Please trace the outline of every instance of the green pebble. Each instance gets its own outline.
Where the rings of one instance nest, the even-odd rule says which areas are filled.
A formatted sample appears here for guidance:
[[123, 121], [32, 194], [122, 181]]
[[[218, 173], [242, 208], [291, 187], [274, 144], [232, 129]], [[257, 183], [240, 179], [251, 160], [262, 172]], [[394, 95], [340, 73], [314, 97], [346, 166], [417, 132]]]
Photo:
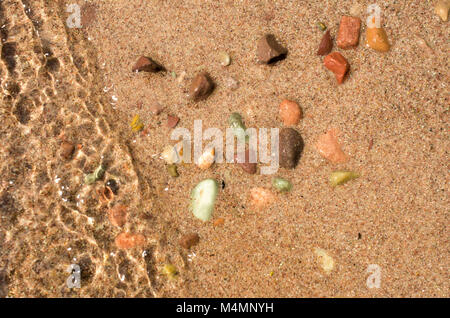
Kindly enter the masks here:
[[174, 164], [170, 164], [169, 166], [168, 164], [167, 170], [168, 168], [168, 172], [171, 177], [178, 177], [179, 175], [177, 170], [177, 166]]
[[105, 170], [101, 164], [94, 172], [95, 173], [93, 173], [96, 179], [97, 180], [101, 179], [104, 175]]
[[194, 188], [191, 193], [191, 202], [190, 209], [194, 216], [199, 219], [206, 222], [211, 218], [215, 203], [216, 197], [217, 197], [218, 187], [216, 180], [212, 179], [205, 179], [197, 184]]
[[285, 179], [278, 177], [276, 177], [272, 179], [272, 184], [274, 188], [281, 192], [288, 192], [292, 189], [292, 185], [291, 182]]
[[356, 173], [351, 171], [336, 171], [332, 173], [331, 174], [329, 180], [331, 185], [334, 186], [340, 185], [346, 182], [359, 177], [359, 174]]
[[235, 112], [231, 114], [228, 120], [230, 126], [233, 130], [234, 134], [239, 140], [243, 140], [248, 141], [248, 137], [246, 133], [245, 134], [246, 127], [243, 122], [242, 117], [240, 114]]
[[96, 178], [94, 174], [92, 172], [91, 174], [87, 174], [84, 179], [84, 183], [87, 184], [93, 184], [96, 180]]

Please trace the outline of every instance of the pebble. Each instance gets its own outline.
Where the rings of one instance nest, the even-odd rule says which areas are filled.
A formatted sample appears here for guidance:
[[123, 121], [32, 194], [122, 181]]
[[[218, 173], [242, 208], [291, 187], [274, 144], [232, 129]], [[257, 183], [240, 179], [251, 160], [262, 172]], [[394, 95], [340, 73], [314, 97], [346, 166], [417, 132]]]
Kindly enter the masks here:
[[302, 138], [300, 134], [296, 130], [292, 128], [282, 128], [280, 132], [279, 139], [279, 161], [280, 167], [284, 168], [291, 169], [295, 168], [299, 160], [304, 147], [304, 143]]
[[[240, 156], [236, 153], [234, 158], [236, 163], [246, 172], [250, 174], [255, 174], [257, 171], [257, 165], [256, 161], [255, 163], [248, 162], [250, 161], [250, 153], [249, 149], [246, 149], [245, 151], [244, 158], [244, 162], [238, 162], [238, 157]], [[255, 157], [256, 159], [256, 154]]]
[[149, 57], [141, 56], [137, 61], [133, 67], [131, 72], [142, 72], [140, 71], [146, 72], [150, 72], [155, 73], [160, 71], [164, 69], [163, 67]]
[[232, 90], [235, 90], [239, 88], [239, 81], [232, 77], [228, 77], [230, 78], [227, 78], [225, 83], [228, 88]]
[[336, 79], [338, 83], [338, 84], [342, 84], [344, 80], [346, 75], [348, 72], [350, 67], [348, 62], [342, 54], [338, 52], [334, 52], [329, 54], [324, 58], [324, 66], [335, 74]]
[[159, 115], [162, 111], [162, 107], [158, 102], [154, 101], [151, 105], [150, 107], [150, 111], [155, 115]]
[[275, 200], [275, 195], [268, 189], [260, 187], [255, 187], [250, 189], [250, 204], [254, 207], [260, 209], [265, 208], [272, 204]]
[[205, 99], [210, 95], [214, 88], [214, 84], [208, 73], [204, 72], [203, 72], [194, 77], [189, 89], [188, 97], [193, 100], [196, 101], [204, 100]]
[[442, 21], [446, 22], [448, 19], [448, 14], [450, 7], [450, 0], [440, 0], [436, 2], [435, 7], [435, 13], [440, 17]]
[[217, 182], [213, 179], [205, 179], [197, 184], [193, 189], [191, 193], [191, 202], [190, 209], [195, 217], [205, 222], [211, 218], [215, 203], [217, 195], [218, 190], [218, 186]]
[[180, 119], [178, 117], [170, 115], [168, 115], [167, 123], [167, 127], [170, 128], [172, 128], [176, 127]]
[[221, 52], [219, 55], [220, 64], [223, 66], [229, 66], [231, 63], [231, 58], [229, 54], [225, 52]]
[[178, 163], [180, 160], [180, 158], [174, 146], [166, 146], [161, 154], [162, 159], [168, 164], [170, 165], [171, 164]]
[[75, 147], [73, 143], [67, 141], [63, 141], [61, 144], [61, 157], [62, 157], [67, 160], [71, 159], [73, 153], [75, 149]]
[[292, 185], [291, 182], [285, 179], [278, 177], [276, 177], [272, 179], [272, 186], [277, 190], [281, 192], [288, 192], [292, 189]]
[[119, 186], [115, 179], [110, 179], [106, 182], [105, 186], [109, 188], [110, 188], [113, 193], [113, 194], [117, 195], [119, 188]]
[[177, 166], [175, 164], [171, 164], [167, 166], [167, 168], [168, 172], [171, 177], [178, 177], [179, 175], [177, 170]]
[[210, 148], [203, 153], [198, 160], [197, 165], [200, 169], [205, 170], [212, 166], [213, 162], [214, 164], [215, 156], [215, 148]]
[[383, 28], [367, 28], [366, 31], [366, 42], [368, 46], [377, 51], [381, 52], [385, 52], [389, 51], [390, 47], [386, 32]]
[[108, 210], [108, 217], [112, 225], [119, 227], [121, 227], [126, 223], [127, 217], [127, 207], [123, 205], [117, 205], [112, 208]]
[[347, 16], [343, 16], [341, 19], [338, 32], [337, 41], [337, 46], [343, 49], [347, 49], [358, 46], [361, 24], [361, 19], [357, 17]]
[[121, 232], [115, 239], [115, 243], [118, 248], [123, 249], [128, 249], [140, 246], [143, 246], [145, 243], [145, 238], [143, 235], [124, 232]]
[[186, 234], [181, 237], [179, 241], [179, 243], [182, 247], [186, 249], [190, 249], [193, 246], [197, 245], [199, 242], [200, 237], [199, 236], [197, 233], [189, 233], [191, 234]]
[[316, 54], [320, 56], [323, 56], [328, 54], [331, 52], [333, 45], [332, 37], [331, 37], [329, 29], [323, 36], [319, 45], [319, 46], [318, 50]]
[[331, 185], [334, 186], [340, 185], [345, 183], [351, 180], [358, 178], [360, 176], [356, 173], [351, 171], [336, 171], [332, 173], [331, 174], [329, 180]]
[[228, 119], [228, 122], [230, 126], [233, 130], [234, 135], [236, 136], [239, 141], [244, 141], [248, 140], [248, 137], [245, 132], [246, 128], [245, 123], [244, 125], [242, 117], [239, 113], [235, 112], [230, 115]]
[[318, 140], [315, 145], [316, 148], [321, 156], [333, 163], [342, 163], [347, 162], [348, 158], [342, 150], [338, 140], [338, 133], [339, 133], [337, 129], [330, 129], [328, 132], [320, 136], [319, 136]]
[[315, 254], [318, 258], [320, 262], [321, 268], [323, 269], [326, 274], [330, 274], [331, 272], [334, 268], [334, 259], [330, 256], [326, 250], [319, 248], [315, 248], [314, 251]]
[[293, 101], [285, 99], [280, 103], [279, 108], [279, 112], [281, 119], [286, 126], [293, 125], [297, 125], [302, 117], [302, 111], [299, 105], [294, 101]]
[[287, 49], [280, 45], [275, 38], [275, 36], [271, 34], [266, 34], [258, 41], [257, 46], [257, 59], [259, 63], [269, 64], [285, 58], [287, 54]]

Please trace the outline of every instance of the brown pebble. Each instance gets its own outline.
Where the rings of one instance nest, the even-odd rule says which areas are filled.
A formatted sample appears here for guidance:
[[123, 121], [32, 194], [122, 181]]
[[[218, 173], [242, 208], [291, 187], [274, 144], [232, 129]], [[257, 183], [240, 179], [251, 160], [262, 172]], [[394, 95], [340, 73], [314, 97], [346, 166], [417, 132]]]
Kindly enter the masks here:
[[294, 101], [293, 101], [285, 99], [280, 103], [279, 107], [279, 111], [281, 119], [285, 125], [289, 126], [290, 125], [297, 125], [302, 117], [302, 112], [300, 106]]
[[99, 196], [101, 202], [106, 203], [110, 201], [114, 198], [114, 194], [110, 187], [105, 186], [98, 189], [97, 188], [97, 193]]
[[189, 98], [195, 100], [193, 101], [197, 101], [205, 99], [209, 96], [214, 88], [214, 84], [212, 80], [209, 75], [205, 72], [202, 72], [195, 77], [191, 83], [188, 95]]
[[130, 233], [122, 232], [115, 239], [115, 243], [118, 248], [123, 249], [127, 249], [135, 247], [144, 245], [145, 243], [145, 238], [143, 235], [139, 234], [134, 234]]
[[331, 37], [329, 29], [323, 36], [319, 45], [318, 52], [317, 50], [317, 55], [322, 56], [329, 54], [331, 52], [333, 45], [332, 37]]
[[164, 68], [149, 57], [141, 56], [133, 67], [132, 70], [134, 72], [142, 72], [140, 71], [148, 72], [152, 72], [154, 73], [163, 70]]
[[123, 205], [117, 205], [112, 208], [108, 210], [108, 217], [112, 225], [119, 227], [121, 227], [126, 223], [127, 217], [127, 207]]
[[199, 235], [196, 233], [189, 233], [191, 234], [186, 234], [181, 237], [179, 241], [179, 243], [182, 247], [186, 249], [190, 249], [193, 246], [197, 245], [199, 242]]
[[155, 101], [155, 102], [152, 103], [150, 107], [150, 111], [155, 115], [159, 115], [162, 111], [162, 107], [159, 103]]
[[96, 18], [96, 14], [97, 6], [88, 2], [81, 7], [81, 26], [84, 28], [89, 26], [94, 22]]
[[360, 35], [361, 19], [357, 17], [343, 16], [341, 19], [337, 39], [337, 47], [344, 49], [348, 49], [354, 47], [358, 45]]
[[257, 163], [250, 163], [249, 160], [250, 156], [250, 152], [249, 149], [246, 149], [245, 152], [245, 161], [242, 163], [240, 163], [236, 160], [238, 160], [238, 154], [235, 154], [235, 162], [246, 172], [250, 174], [255, 174], [257, 170]]
[[169, 115], [168, 114], [167, 126], [168, 128], [172, 128], [176, 127], [177, 123], [178, 125], [179, 119], [179, 118], [175, 116]]
[[285, 58], [287, 53], [287, 49], [280, 45], [272, 34], [267, 34], [258, 41], [257, 46], [257, 58], [259, 63], [264, 63], [269, 64]]
[[280, 167], [285, 168], [291, 169], [295, 168], [297, 164], [302, 152], [304, 147], [304, 143], [302, 138], [298, 132], [294, 129], [290, 128], [282, 128], [280, 132], [279, 139], [279, 161]]
[[67, 160], [71, 158], [73, 153], [75, 149], [75, 147], [73, 143], [67, 141], [63, 141], [61, 144], [61, 156], [65, 159]]

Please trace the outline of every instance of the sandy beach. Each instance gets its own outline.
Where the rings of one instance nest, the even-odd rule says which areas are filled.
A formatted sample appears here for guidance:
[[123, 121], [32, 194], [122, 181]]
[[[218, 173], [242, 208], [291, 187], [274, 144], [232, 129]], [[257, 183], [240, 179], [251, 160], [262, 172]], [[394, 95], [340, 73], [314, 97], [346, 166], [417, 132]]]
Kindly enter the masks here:
[[[434, 1], [376, 1], [381, 9], [381, 22], [391, 45], [389, 52], [378, 52], [365, 45], [367, 7], [375, 1], [205, 1], [195, 0], [45, 1], [0, 0], [0, 28], [2, 55], [0, 63], [1, 113], [0, 254], [0, 295], [6, 297], [449, 297], [449, 96], [448, 92], [449, 28], [434, 12]], [[203, 128], [215, 127], [225, 132], [230, 114], [239, 112], [248, 128], [286, 128], [279, 116], [279, 105], [284, 98], [297, 102], [303, 114], [298, 124], [292, 125], [305, 142], [299, 162], [293, 169], [280, 168], [275, 175], [248, 174], [235, 164], [217, 163], [202, 171], [193, 163], [177, 164], [178, 177], [170, 176], [161, 154], [166, 146], [174, 144], [167, 122], [169, 115], [179, 118], [177, 126], [193, 131], [194, 120], [202, 120]], [[203, 223], [190, 212], [191, 191], [200, 181], [210, 178], [217, 181], [219, 188], [211, 220]], [[333, 37], [333, 52], [341, 52], [351, 66], [343, 84], [338, 84], [333, 73], [324, 67], [324, 57], [315, 55], [324, 32], [317, 26], [321, 21]], [[342, 15], [359, 17], [362, 22], [358, 46], [344, 50], [335, 44]], [[258, 63], [256, 53], [258, 39], [271, 33], [287, 51], [286, 58], [270, 65]], [[334, 128], [347, 161], [335, 164], [321, 156], [315, 145], [321, 136]], [[216, 85], [210, 96], [198, 102], [188, 98], [190, 83], [199, 72], [207, 72]], [[253, 187], [269, 189], [274, 197], [272, 204], [256, 209], [248, 198]], [[158, 73], [130, 71], [140, 56], [149, 56], [166, 68]], [[356, 171], [360, 177], [336, 187], [329, 186], [329, 175], [336, 170]], [[141, 235], [146, 242], [125, 250], [116, 244], [118, 235], [125, 232]], [[83, 27], [68, 28], [69, 4], [77, 4], [81, 9]], [[77, 263], [81, 269], [81, 288], [69, 288], [67, 267]], [[128, 213], [124, 224], [113, 224], [108, 211], [121, 204]], [[290, 181], [293, 190], [282, 194], [272, 189], [272, 178], [276, 176]], [[188, 250], [179, 244], [180, 238], [187, 233], [198, 233], [199, 242]], [[89, 185], [83, 180], [100, 165], [105, 173]], [[375, 270], [380, 274], [378, 287], [371, 288], [368, 279]], [[144, 128], [134, 132], [130, 124], [138, 114]], [[102, 201], [101, 194], [107, 187], [117, 193]], [[68, 142], [70, 155], [61, 155], [62, 143]], [[328, 271], [322, 262], [331, 258], [334, 266]], [[230, 65], [223, 66], [223, 52], [231, 58]], [[176, 269], [176, 275], [167, 274], [168, 263]], [[153, 113], [156, 104], [162, 108], [160, 114]], [[317, 251], [324, 251], [327, 257], [320, 257]]]

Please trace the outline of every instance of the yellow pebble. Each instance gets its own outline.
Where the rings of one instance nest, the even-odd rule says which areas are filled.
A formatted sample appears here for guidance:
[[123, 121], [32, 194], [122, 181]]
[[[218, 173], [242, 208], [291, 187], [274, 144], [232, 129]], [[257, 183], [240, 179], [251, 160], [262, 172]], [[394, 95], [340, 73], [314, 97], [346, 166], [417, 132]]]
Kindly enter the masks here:
[[314, 251], [314, 252], [319, 259], [320, 263], [321, 261], [321, 266], [325, 273], [328, 274], [333, 270], [334, 266], [334, 259], [323, 249], [319, 248], [315, 248]]
[[366, 33], [366, 42], [368, 46], [377, 51], [381, 52], [385, 52], [389, 51], [390, 47], [386, 33], [384, 29], [382, 28], [367, 28]]
[[450, 8], [450, 0], [440, 0], [436, 3], [435, 8], [435, 13], [440, 17], [442, 21], [446, 22], [448, 19], [448, 12]]

